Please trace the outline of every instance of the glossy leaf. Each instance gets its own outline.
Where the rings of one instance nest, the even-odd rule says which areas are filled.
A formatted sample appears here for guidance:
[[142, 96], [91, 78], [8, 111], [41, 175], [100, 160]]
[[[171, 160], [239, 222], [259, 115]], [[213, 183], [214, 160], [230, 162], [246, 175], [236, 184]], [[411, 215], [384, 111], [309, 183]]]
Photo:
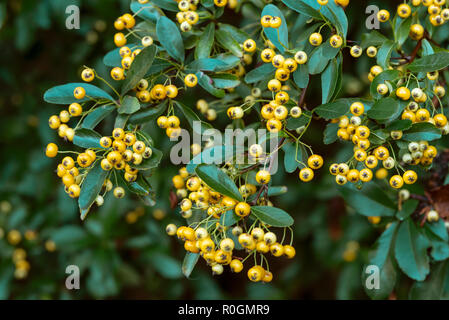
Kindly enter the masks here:
[[171, 57], [180, 62], [184, 62], [185, 56], [185, 52], [183, 40], [178, 27], [174, 22], [165, 16], [161, 16], [157, 21], [156, 30], [157, 35], [160, 42], [163, 47]]
[[233, 181], [229, 177], [229, 176], [214, 165], [204, 164], [196, 166], [195, 171], [199, 178], [203, 181], [212, 189], [222, 194], [232, 198], [238, 201], [244, 201], [237, 187]]
[[275, 207], [265, 206], [252, 206], [251, 209], [252, 214], [264, 223], [270, 226], [277, 227], [286, 227], [291, 226], [294, 222], [293, 218], [289, 214], [283, 210]]
[[95, 131], [90, 129], [85, 128], [82, 128], [75, 130], [75, 135], [73, 139], [73, 143], [78, 146], [85, 148], [101, 148], [99, 141], [101, 137], [101, 135]]
[[127, 72], [127, 76], [123, 82], [121, 94], [123, 95], [132, 89], [135, 88], [138, 83], [145, 75], [150, 68], [154, 60], [156, 53], [156, 46], [151, 46], [145, 48], [137, 55], [132, 64], [130, 68]]
[[104, 182], [107, 177], [109, 172], [102, 169], [99, 161], [89, 172], [82, 183], [80, 195], [78, 201], [79, 206], [80, 210], [84, 212], [81, 218], [84, 219], [87, 212], [101, 190]]
[[[74, 102], [78, 102], [79, 103], [87, 101], [91, 98], [96, 99], [105, 99], [113, 101], [114, 100], [108, 93], [101, 89], [93, 85], [86, 83], [68, 83], [68, 84], [57, 86], [50, 89], [45, 92], [44, 96], [44, 100], [49, 103], [58, 104], [70, 104]], [[74, 90], [78, 87], [83, 87], [86, 92], [86, 96], [82, 99], [76, 99], [74, 96]]]

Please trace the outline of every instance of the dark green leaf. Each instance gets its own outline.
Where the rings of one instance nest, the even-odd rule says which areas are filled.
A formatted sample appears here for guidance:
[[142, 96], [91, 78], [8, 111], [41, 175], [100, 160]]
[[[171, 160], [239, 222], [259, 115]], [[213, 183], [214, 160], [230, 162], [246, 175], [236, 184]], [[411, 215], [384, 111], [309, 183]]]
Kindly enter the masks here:
[[396, 212], [395, 204], [389, 198], [384, 190], [375, 183], [371, 183], [364, 186], [362, 190], [358, 190], [352, 185], [346, 185], [339, 189], [343, 196], [347, 204], [355, 209], [357, 213], [367, 216], [393, 216]]
[[216, 39], [221, 46], [228, 50], [234, 55], [240, 58], [243, 57], [243, 53], [239, 43], [227, 33], [223, 30], [216, 30], [215, 35]]
[[288, 31], [286, 19], [282, 13], [276, 6], [272, 4], [267, 4], [264, 8], [260, 16], [268, 15], [281, 18], [282, 23], [280, 27], [276, 29], [272, 28], [264, 28], [264, 31], [267, 37], [273, 44], [281, 53], [285, 53], [285, 51], [289, 46]]
[[101, 137], [101, 135], [95, 131], [90, 129], [82, 128], [75, 130], [75, 135], [73, 141], [74, 144], [81, 147], [86, 148], [101, 148], [99, 141]]
[[[82, 103], [91, 99], [105, 99], [113, 101], [114, 100], [108, 93], [97, 87], [93, 85], [86, 83], [68, 83], [68, 84], [57, 86], [50, 89], [45, 92], [44, 96], [44, 100], [49, 103], [58, 104], [70, 104], [74, 102]], [[78, 87], [83, 87], [86, 92], [86, 96], [82, 99], [76, 99], [74, 96], [74, 90]]]
[[440, 51], [440, 52], [417, 59], [411, 63], [408, 67], [409, 70], [413, 72], [426, 72], [437, 71], [445, 68], [449, 66], [449, 52], [444, 51]]
[[338, 75], [339, 71], [338, 64], [336, 59], [332, 59], [324, 71], [321, 75], [322, 98], [322, 104], [329, 102], [336, 88]]
[[258, 82], [270, 79], [272, 78], [276, 69], [275, 68], [271, 63], [267, 64], [264, 64], [261, 66], [252, 70], [246, 74], [245, 78], [245, 82], [249, 84]]
[[90, 207], [101, 190], [104, 182], [109, 172], [102, 169], [98, 161], [97, 164], [91, 169], [82, 183], [81, 190], [78, 202], [79, 203], [79, 207], [83, 214], [82, 213], [81, 219], [84, 219]]
[[121, 90], [122, 95], [126, 94], [131, 89], [135, 88], [138, 83], [145, 75], [150, 68], [154, 60], [156, 54], [156, 50], [157, 50], [155, 46], [151, 46], [145, 48], [137, 55], [128, 71], [122, 87], [122, 92]]
[[399, 101], [389, 97], [376, 101], [371, 109], [367, 113], [368, 117], [376, 120], [383, 121], [387, 121], [392, 119], [400, 109], [401, 105]]
[[252, 214], [264, 223], [270, 226], [277, 227], [286, 227], [291, 226], [294, 222], [293, 218], [289, 214], [283, 210], [275, 207], [267, 206], [253, 206], [251, 208]]
[[115, 106], [107, 105], [103, 106], [101, 106], [96, 108], [85, 117], [82, 123], [82, 128], [91, 129], [95, 128], [101, 121], [113, 112], [116, 108]]
[[179, 29], [175, 23], [171, 20], [165, 16], [161, 16], [157, 21], [156, 30], [157, 35], [160, 42], [163, 47], [171, 57], [180, 62], [184, 62], [185, 56], [185, 51], [182, 37]]
[[199, 258], [199, 254], [188, 252], [185, 257], [182, 264], [182, 272], [185, 276], [185, 277], [189, 278]]
[[140, 124], [147, 123], [153, 120], [154, 120], [162, 114], [165, 110], [167, 106], [167, 100], [165, 100], [156, 107], [151, 107], [144, 109], [142, 109], [129, 117], [129, 122], [132, 124]]
[[[380, 272], [379, 284], [379, 288], [368, 289], [366, 285], [363, 286], [367, 294], [373, 299], [384, 299], [388, 297], [393, 290], [396, 282], [396, 270], [393, 264], [393, 250], [396, 232], [397, 232], [398, 222], [393, 222], [382, 234], [376, 242], [376, 250], [373, 257], [370, 260], [370, 265], [374, 265], [378, 267]], [[368, 276], [365, 272], [365, 277]]]
[[427, 255], [427, 250], [429, 247], [429, 242], [426, 237], [423, 236], [416, 226], [412, 219], [408, 219], [400, 224], [395, 244], [395, 256], [399, 266], [403, 272], [411, 278], [418, 281], [423, 281], [429, 273], [429, 258]]
[[436, 128], [433, 124], [426, 122], [421, 123], [414, 123], [410, 129], [405, 132], [404, 131], [403, 140], [410, 141], [421, 141], [419, 140], [432, 141], [441, 138], [441, 129]]
[[195, 59], [209, 58], [212, 48], [214, 40], [215, 26], [214, 22], [207, 25], [200, 37], [199, 41], [195, 50]]
[[214, 165], [206, 164], [200, 164], [194, 169], [199, 178], [204, 181], [207, 185], [215, 191], [239, 201], [244, 201], [236, 185], [227, 174], [222, 171]]
[[208, 92], [216, 97], [221, 98], [225, 97], [225, 92], [223, 89], [219, 89], [215, 87], [211, 78], [203, 72], [200, 71], [196, 73], [198, 80], [199, 85]]
[[119, 109], [118, 108], [118, 113], [121, 114], [132, 114], [136, 112], [140, 109], [141, 106], [138, 99], [135, 97], [129, 96], [125, 96]]

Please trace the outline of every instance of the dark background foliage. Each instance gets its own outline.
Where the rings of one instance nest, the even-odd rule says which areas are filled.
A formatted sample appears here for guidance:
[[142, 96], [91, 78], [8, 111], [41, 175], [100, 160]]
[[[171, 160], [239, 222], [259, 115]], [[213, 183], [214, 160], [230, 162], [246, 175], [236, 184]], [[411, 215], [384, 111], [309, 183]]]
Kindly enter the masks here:
[[[44, 104], [42, 97], [44, 91], [55, 85], [78, 80], [83, 64], [95, 68], [98, 73], [108, 77], [109, 70], [102, 63], [103, 55], [112, 49], [113, 22], [117, 16], [129, 11], [129, 0], [112, 1], [108, 0], [83, 1], [67, 0], [10, 0], [0, 2], [0, 46], [1, 50], [0, 81], [0, 227], [5, 235], [0, 240], [0, 298], [24, 299], [131, 298], [160, 299], [196, 298], [289, 299], [339, 299], [366, 298], [361, 281], [362, 266], [367, 260], [368, 251], [383, 229], [370, 224], [366, 218], [347, 208], [327, 171], [321, 170], [318, 179], [309, 184], [300, 183], [296, 174], [287, 175], [280, 171], [274, 178], [277, 185], [288, 185], [289, 192], [275, 199], [275, 205], [283, 208], [295, 217], [295, 244], [298, 255], [292, 260], [281, 259], [271, 260], [275, 280], [269, 285], [248, 283], [245, 273], [237, 275], [226, 273], [220, 277], [212, 277], [209, 270], [200, 263], [189, 281], [183, 277], [180, 268], [183, 255], [181, 245], [164, 234], [166, 223], [182, 220], [169, 207], [168, 193], [171, 178], [178, 168], [168, 165], [167, 156], [170, 144], [161, 133], [155, 132], [158, 147], [166, 153], [163, 166], [151, 180], [158, 193], [155, 207], [145, 207], [135, 223], [130, 223], [143, 205], [135, 197], [117, 201], [109, 197], [102, 208], [91, 212], [84, 222], [80, 221], [75, 201], [68, 198], [54, 173], [55, 161], [45, 158], [43, 147], [57, 135], [48, 128], [47, 119], [52, 114], [59, 113], [59, 106]], [[33, 229], [39, 234], [35, 241], [22, 240], [17, 247], [26, 249], [31, 268], [26, 279], [15, 279], [12, 258], [14, 247], [7, 242], [7, 233], [14, 228], [22, 232]], [[325, 123], [317, 121], [304, 139], [327, 159], [325, 167], [350, 153], [353, 147], [338, 144], [327, 146], [322, 145], [322, 134]], [[364, 57], [356, 64], [346, 65], [343, 96], [363, 96], [368, 86], [366, 76], [370, 66]], [[350, 39], [360, 39], [362, 32], [366, 32], [361, 10], [365, 5], [353, 5], [347, 11], [352, 29]], [[70, 291], [65, 288], [65, 267], [71, 264], [79, 265], [81, 272], [81, 290]], [[81, 30], [67, 30], [65, 26], [65, 7], [75, 3], [81, 7]], [[406, 298], [411, 282], [403, 275], [395, 294], [400, 298]], [[56, 249], [53, 253], [45, 249], [47, 239], [56, 242]], [[313, 85], [313, 90], [320, 90], [319, 78]], [[311, 100], [307, 104], [315, 106], [320, 102]], [[383, 6], [393, 6], [390, 2], [384, 1]]]

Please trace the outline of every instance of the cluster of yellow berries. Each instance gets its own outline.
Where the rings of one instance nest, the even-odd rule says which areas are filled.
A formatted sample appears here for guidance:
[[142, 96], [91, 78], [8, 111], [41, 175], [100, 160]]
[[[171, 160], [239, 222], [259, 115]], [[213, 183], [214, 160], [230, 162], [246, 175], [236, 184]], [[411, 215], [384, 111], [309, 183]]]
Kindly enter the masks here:
[[[240, 220], [251, 215], [251, 206], [246, 200], [240, 202], [213, 190], [197, 176], [189, 173], [184, 166], [172, 179], [179, 202], [182, 217], [188, 219], [192, 216], [193, 210], [205, 212], [207, 217], [193, 226], [182, 226], [178, 228], [173, 224], [169, 224], [166, 228], [167, 233], [172, 236], [176, 235], [180, 239], [184, 241], [184, 247], [187, 252], [200, 253], [203, 258], [211, 267], [214, 274], [222, 274], [224, 265], [229, 265], [232, 272], [237, 273], [243, 271], [243, 264], [247, 258], [258, 253], [262, 255], [269, 252], [276, 257], [284, 255], [292, 259], [296, 253], [294, 248], [290, 245], [283, 245], [283, 240], [278, 242], [275, 234], [269, 230], [269, 226], [262, 223], [254, 223], [245, 233], [237, 221], [230, 231], [237, 240], [239, 245], [249, 253], [245, 259], [233, 256], [233, 251], [236, 247], [236, 242], [226, 233], [231, 228], [220, 224], [220, 218], [226, 214], [235, 214]], [[271, 282], [272, 275], [269, 271], [268, 262], [263, 258], [267, 265], [267, 269], [257, 264], [248, 270], [248, 278], [252, 281], [256, 281]], [[239, 191], [244, 200], [257, 193], [257, 186], [246, 182], [239, 187]], [[270, 179], [269, 174], [262, 179], [263, 171], [259, 171], [256, 178], [259, 182], [268, 183]], [[267, 205], [272, 205], [270, 201], [263, 199], [259, 199]]]
[[[124, 177], [125, 181], [130, 182], [136, 181], [139, 170], [134, 167], [140, 165], [144, 159], [147, 159], [151, 157], [153, 153], [151, 147], [147, 146], [144, 141], [138, 140], [135, 133], [131, 132], [126, 132], [121, 128], [115, 128], [112, 132], [112, 139], [108, 136], [104, 136], [100, 138], [99, 143], [106, 151], [103, 158], [100, 163], [102, 170], [109, 171], [113, 169], [118, 170], [124, 170]], [[114, 195], [120, 198], [120, 196], [116, 195], [114, 190]]]
[[[394, 157], [390, 156], [389, 150], [383, 146], [372, 147], [369, 139], [371, 132], [367, 126], [363, 125], [361, 117], [364, 113], [365, 108], [362, 102], [355, 102], [349, 107], [353, 117], [343, 116], [338, 119], [339, 128], [337, 132], [338, 137], [343, 140], [349, 140], [353, 142], [354, 148], [353, 158], [348, 163], [332, 164], [329, 169], [331, 174], [335, 176], [337, 184], [342, 185], [348, 182], [356, 183], [360, 181], [365, 183], [371, 181], [373, 177], [373, 169], [377, 168], [381, 161], [382, 167], [375, 172], [378, 179], [384, 179], [388, 174], [387, 170], [389, 170], [400, 167]], [[402, 176], [398, 174], [392, 176], [390, 180], [390, 185], [394, 188], [399, 189], [405, 184], [414, 184], [417, 180], [417, 174], [412, 170], [406, 170]], [[366, 167], [358, 171], [354, 162], [363, 163]], [[395, 139], [399, 139], [403, 136], [394, 130], [391, 134]]]
[[[119, 32], [114, 35], [114, 42], [116, 46], [120, 48], [119, 52], [121, 59], [121, 66], [114, 67], [110, 72], [111, 78], [117, 81], [124, 80], [126, 76], [125, 72], [130, 68], [135, 58], [142, 50], [141, 48], [136, 46], [132, 48], [126, 46], [127, 42], [127, 36], [121, 32]], [[121, 31], [126, 28], [129, 32], [136, 24], [134, 16], [128, 13], [126, 13], [120, 17], [114, 22], [114, 26], [117, 31]], [[141, 46], [146, 47], [153, 45], [153, 38], [148, 35], [141, 38]]]
[[[406, 3], [400, 4], [397, 8], [397, 15], [403, 19], [406, 19], [414, 15], [418, 11], [421, 6], [427, 7], [427, 11], [429, 22], [434, 26], [438, 26], [442, 25], [449, 20], [449, 8], [443, 8], [444, 5], [446, 5], [446, 0], [411, 0], [412, 7]], [[423, 38], [424, 34], [424, 28], [420, 23], [416, 23], [411, 25], [410, 30], [410, 37], [414, 40], [419, 40]], [[387, 10], [380, 10], [377, 15], [378, 20], [381, 22], [387, 22], [390, 18], [390, 12]]]
[[177, 97], [178, 93], [178, 89], [175, 85], [171, 84], [167, 85], [157, 84], [153, 86], [149, 91], [149, 82], [145, 79], [141, 79], [137, 85], [135, 89], [136, 89], [136, 97], [143, 103], [157, 103], [167, 98], [173, 99]]
[[170, 138], [174, 138], [178, 137], [181, 133], [180, 120], [177, 116], [173, 115], [169, 116], [162, 116], [158, 117], [157, 122], [157, 126], [158, 124], [159, 128], [167, 130], [166, 131], [166, 135]]
[[176, 13], [176, 18], [180, 26], [180, 30], [184, 32], [190, 31], [195, 24], [199, 22], [199, 16], [197, 12], [196, 12], [198, 4], [199, 4], [199, 0], [176, 0], [178, 3], [178, 8], [180, 11]]
[[[61, 110], [59, 115], [52, 115], [48, 120], [49, 127], [54, 130], [58, 130], [58, 136], [71, 142], [72, 142], [75, 135], [75, 130], [68, 125], [69, 121], [74, 117], [78, 117], [83, 115], [83, 108], [80, 103], [74, 102], [68, 106], [67, 110]], [[74, 97], [77, 99], [83, 99], [85, 96], [85, 89], [82, 87], [77, 87], [74, 91]], [[94, 73], [90, 68], [84, 70], [82, 74], [82, 78], [85, 79], [85, 71]], [[57, 148], [56, 150], [50, 151], [50, 155], [54, 153], [54, 157], [57, 152]], [[88, 80], [92, 81], [93, 77]]]
[[[97, 157], [95, 151], [91, 149], [86, 149], [85, 151], [77, 155], [76, 160], [70, 156], [65, 156], [62, 160], [58, 165], [56, 171], [58, 177], [60, 177], [62, 182], [64, 186], [64, 189], [69, 196], [73, 198], [77, 198], [80, 194], [81, 189], [80, 185], [82, 182], [83, 178], [87, 172], [87, 170], [83, 170], [89, 168], [95, 161]], [[47, 147], [47, 156], [51, 157], [54, 155], [49, 153], [56, 148], [57, 150], [57, 145], [50, 143]]]
[[435, 146], [429, 145], [428, 141], [419, 141], [417, 142], [410, 142], [408, 145], [408, 152], [403, 154], [402, 159], [403, 162], [409, 165], [421, 165], [427, 167], [431, 165], [438, 152]]
[[285, 256], [290, 259], [296, 255], [296, 251], [292, 245], [283, 245], [277, 241], [276, 234], [260, 227], [254, 227], [246, 232], [239, 226], [233, 227], [231, 232], [238, 240], [239, 245], [249, 253], [246, 258], [237, 257], [233, 255], [236, 245], [233, 239], [225, 236], [218, 241], [216, 231], [210, 234], [206, 228], [202, 227], [193, 228], [186, 226], [182, 226], [178, 228], [173, 224], [169, 224], [166, 228], [166, 232], [171, 236], [175, 235], [184, 242], [184, 246], [186, 251], [194, 253], [200, 253], [201, 256], [211, 268], [214, 275], [219, 275], [223, 273], [225, 265], [229, 265], [231, 271], [235, 273], [239, 273], [243, 270], [245, 261], [250, 257], [258, 253], [264, 257], [262, 261], [266, 263], [267, 268], [263, 268], [263, 263], [253, 265], [247, 272], [248, 279], [253, 282], [262, 282], [267, 283], [272, 281], [273, 275], [269, 270], [268, 262], [263, 255], [269, 252], [275, 257]]

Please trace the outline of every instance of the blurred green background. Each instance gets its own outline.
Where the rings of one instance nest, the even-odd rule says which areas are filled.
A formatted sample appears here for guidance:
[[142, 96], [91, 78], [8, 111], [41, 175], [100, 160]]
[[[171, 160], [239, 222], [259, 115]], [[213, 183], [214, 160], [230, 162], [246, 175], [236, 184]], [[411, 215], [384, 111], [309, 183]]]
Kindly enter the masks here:
[[[95, 68], [99, 74], [108, 76], [109, 71], [102, 63], [103, 55], [113, 48], [113, 22], [117, 16], [129, 11], [129, 0], [97, 0], [85, 1], [63, 0], [3, 0], [0, 4], [0, 133], [1, 154], [0, 181], [0, 299], [96, 299], [100, 298], [147, 299], [342, 299], [367, 298], [362, 287], [361, 272], [371, 246], [382, 231], [384, 224], [374, 225], [345, 206], [327, 169], [320, 170], [319, 179], [309, 184], [300, 183], [296, 174], [286, 175], [280, 172], [274, 177], [274, 185], [286, 184], [290, 192], [273, 200], [276, 205], [291, 213], [295, 218], [295, 245], [298, 254], [293, 260], [270, 259], [275, 280], [270, 284], [250, 283], [244, 272], [237, 275], [228, 273], [214, 278], [201, 260], [189, 281], [180, 273], [184, 250], [178, 241], [165, 235], [165, 225], [172, 222], [181, 223], [179, 215], [169, 209], [169, 190], [171, 178], [179, 168], [166, 164], [150, 179], [158, 194], [155, 207], [146, 207], [135, 198], [116, 199], [107, 198], [103, 207], [90, 213], [84, 222], [80, 221], [75, 201], [67, 197], [54, 171], [56, 160], [44, 158], [44, 145], [56, 139], [56, 133], [49, 129], [47, 120], [50, 115], [59, 113], [60, 107], [44, 103], [42, 97], [45, 90], [56, 85], [79, 80], [80, 69], [85, 65]], [[306, 136], [306, 141], [327, 158], [325, 169], [333, 161], [344, 158], [353, 148], [339, 144], [322, 146], [322, 132], [325, 124], [318, 121]], [[344, 96], [361, 96], [367, 87], [366, 75], [370, 65], [367, 59], [360, 59], [357, 64], [346, 67]], [[79, 5], [81, 12], [81, 30], [65, 29], [66, 7], [73, 4]], [[78, 265], [81, 272], [81, 290], [65, 289], [66, 269], [67, 265]], [[349, 7], [348, 15], [353, 30], [351, 37], [358, 40], [365, 31], [358, 7]], [[170, 144], [162, 134], [155, 131], [158, 148], [167, 151]], [[410, 282], [403, 278], [396, 294], [405, 298]], [[26, 265], [18, 271], [14, 262], [25, 254]], [[70, 148], [58, 139], [61, 150]], [[319, 90], [319, 78], [313, 87]]]

